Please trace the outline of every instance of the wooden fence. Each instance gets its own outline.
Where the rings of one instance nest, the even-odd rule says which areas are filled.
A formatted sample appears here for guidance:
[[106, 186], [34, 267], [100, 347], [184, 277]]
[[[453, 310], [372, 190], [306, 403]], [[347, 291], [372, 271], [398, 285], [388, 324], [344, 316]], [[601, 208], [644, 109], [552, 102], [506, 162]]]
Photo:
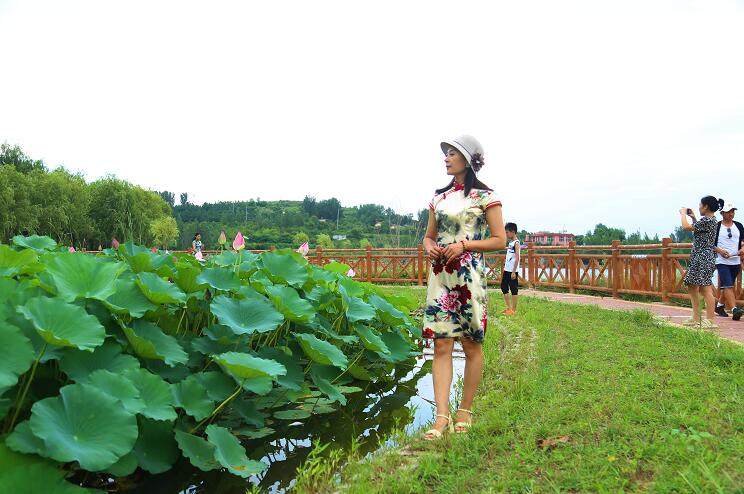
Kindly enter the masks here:
[[[520, 275], [522, 285], [538, 289], [545, 287], [563, 289], [572, 293], [578, 290], [588, 290], [610, 294], [617, 299], [622, 295], [639, 295], [657, 298], [666, 303], [674, 299], [690, 299], [683, 281], [687, 269], [691, 243], [673, 243], [670, 238], [665, 238], [661, 244], [625, 245], [618, 241], [613, 241], [612, 245], [596, 246], [577, 246], [573, 241], [567, 246], [539, 246], [529, 242], [522, 247]], [[419, 285], [426, 285], [430, 267], [422, 246], [411, 248], [321, 249], [311, 250], [307, 257], [311, 264], [322, 265], [335, 261], [347, 264], [355, 271], [355, 278], [374, 283], [407, 283]], [[503, 252], [485, 255], [487, 280], [490, 285], [500, 284], [504, 260]], [[741, 273], [737, 280], [735, 290], [737, 303], [744, 304]], [[205, 254], [214, 253], [206, 250]]]

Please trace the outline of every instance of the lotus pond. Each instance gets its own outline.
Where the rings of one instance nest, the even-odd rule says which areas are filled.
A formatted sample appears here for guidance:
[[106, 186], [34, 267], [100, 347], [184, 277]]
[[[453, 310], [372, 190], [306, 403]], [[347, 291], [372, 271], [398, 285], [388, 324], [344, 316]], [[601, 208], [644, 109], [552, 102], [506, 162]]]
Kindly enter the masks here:
[[254, 254], [244, 251], [225, 251], [203, 262], [185, 254], [171, 254], [127, 243], [97, 255], [70, 252], [47, 237], [15, 237], [12, 245], [0, 245], [0, 414], [3, 418], [0, 448], [0, 491], [72, 493], [117, 491], [164, 492], [239, 492], [250, 486], [248, 479], [268, 488], [297, 468], [310, 451], [308, 438], [371, 449], [377, 446], [376, 438], [411, 420], [411, 410], [404, 406], [416, 392], [416, 383], [428, 370], [413, 358], [422, 354], [415, 342], [420, 333], [407, 314], [417, 302], [345, 276], [349, 267], [335, 262], [322, 267], [310, 265], [300, 253], [285, 250]]

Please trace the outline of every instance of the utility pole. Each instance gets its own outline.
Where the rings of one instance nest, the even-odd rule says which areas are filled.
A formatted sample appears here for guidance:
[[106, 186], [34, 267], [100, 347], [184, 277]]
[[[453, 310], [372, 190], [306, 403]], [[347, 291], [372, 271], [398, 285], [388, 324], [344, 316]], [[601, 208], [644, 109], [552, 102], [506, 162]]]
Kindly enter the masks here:
[[337, 210], [337, 223], [336, 230], [338, 233], [339, 226], [340, 210], [340, 206]]

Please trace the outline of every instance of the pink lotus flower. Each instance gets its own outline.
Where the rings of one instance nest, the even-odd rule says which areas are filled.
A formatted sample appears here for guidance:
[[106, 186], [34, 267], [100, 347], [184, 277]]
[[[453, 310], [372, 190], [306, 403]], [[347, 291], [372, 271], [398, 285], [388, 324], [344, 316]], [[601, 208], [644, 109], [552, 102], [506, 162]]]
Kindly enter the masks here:
[[156, 253], [158, 252], [156, 247], [154, 245], [152, 248], [151, 246], [151, 251], [152, 253]]
[[71, 254], [72, 253], [76, 252], [74, 247], [72, 246], [70, 246], [68, 250]]
[[218, 244], [222, 246], [223, 246], [226, 244], [227, 238], [226, 240], [226, 235], [224, 230], [222, 230], [218, 238]]
[[307, 255], [309, 251], [309, 246], [308, 242], [304, 242], [297, 250], [297, 252], [301, 253], [303, 256], [307, 256]]
[[195, 258], [200, 262], [204, 260], [202, 253], [199, 251], [198, 250], [195, 254]]
[[350, 268], [347, 273], [346, 275], [349, 277], [354, 277], [356, 274], [352, 267]]
[[115, 250], [119, 248], [119, 242], [116, 238], [112, 238], [111, 245], [112, 249], [114, 249]]
[[241, 250], [245, 248], [245, 243], [244, 238], [241, 233], [239, 230], [233, 242], [233, 248], [237, 251]]

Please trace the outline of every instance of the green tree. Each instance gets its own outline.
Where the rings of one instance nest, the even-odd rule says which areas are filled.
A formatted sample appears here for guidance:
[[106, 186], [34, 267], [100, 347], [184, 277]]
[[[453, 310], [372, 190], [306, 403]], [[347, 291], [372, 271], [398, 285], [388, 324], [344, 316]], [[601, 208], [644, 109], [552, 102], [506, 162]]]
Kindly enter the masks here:
[[45, 171], [46, 168], [42, 160], [33, 160], [24, 153], [18, 145], [11, 146], [6, 142], [0, 145], [0, 166], [5, 165], [11, 165], [18, 171], [22, 173], [29, 173], [33, 171]]
[[173, 192], [167, 191], [162, 191], [158, 193], [160, 194], [160, 196], [172, 207], [176, 206], [175, 205], [175, 195]]
[[309, 241], [309, 237], [305, 232], [301, 231], [298, 231], [292, 238], [292, 242], [293, 244], [298, 246], [303, 244], [304, 243]]
[[150, 232], [157, 246], [161, 246], [166, 249], [177, 241], [179, 233], [178, 227], [175, 219], [170, 216], [163, 216], [163, 217], [153, 220], [150, 225]]
[[368, 239], [364, 238], [359, 241], [359, 247], [366, 250], [367, 246], [372, 246], [371, 242]]
[[335, 248], [334, 242], [329, 235], [324, 233], [321, 233], [316, 236], [316, 245], [321, 247], [325, 249], [331, 249]]

